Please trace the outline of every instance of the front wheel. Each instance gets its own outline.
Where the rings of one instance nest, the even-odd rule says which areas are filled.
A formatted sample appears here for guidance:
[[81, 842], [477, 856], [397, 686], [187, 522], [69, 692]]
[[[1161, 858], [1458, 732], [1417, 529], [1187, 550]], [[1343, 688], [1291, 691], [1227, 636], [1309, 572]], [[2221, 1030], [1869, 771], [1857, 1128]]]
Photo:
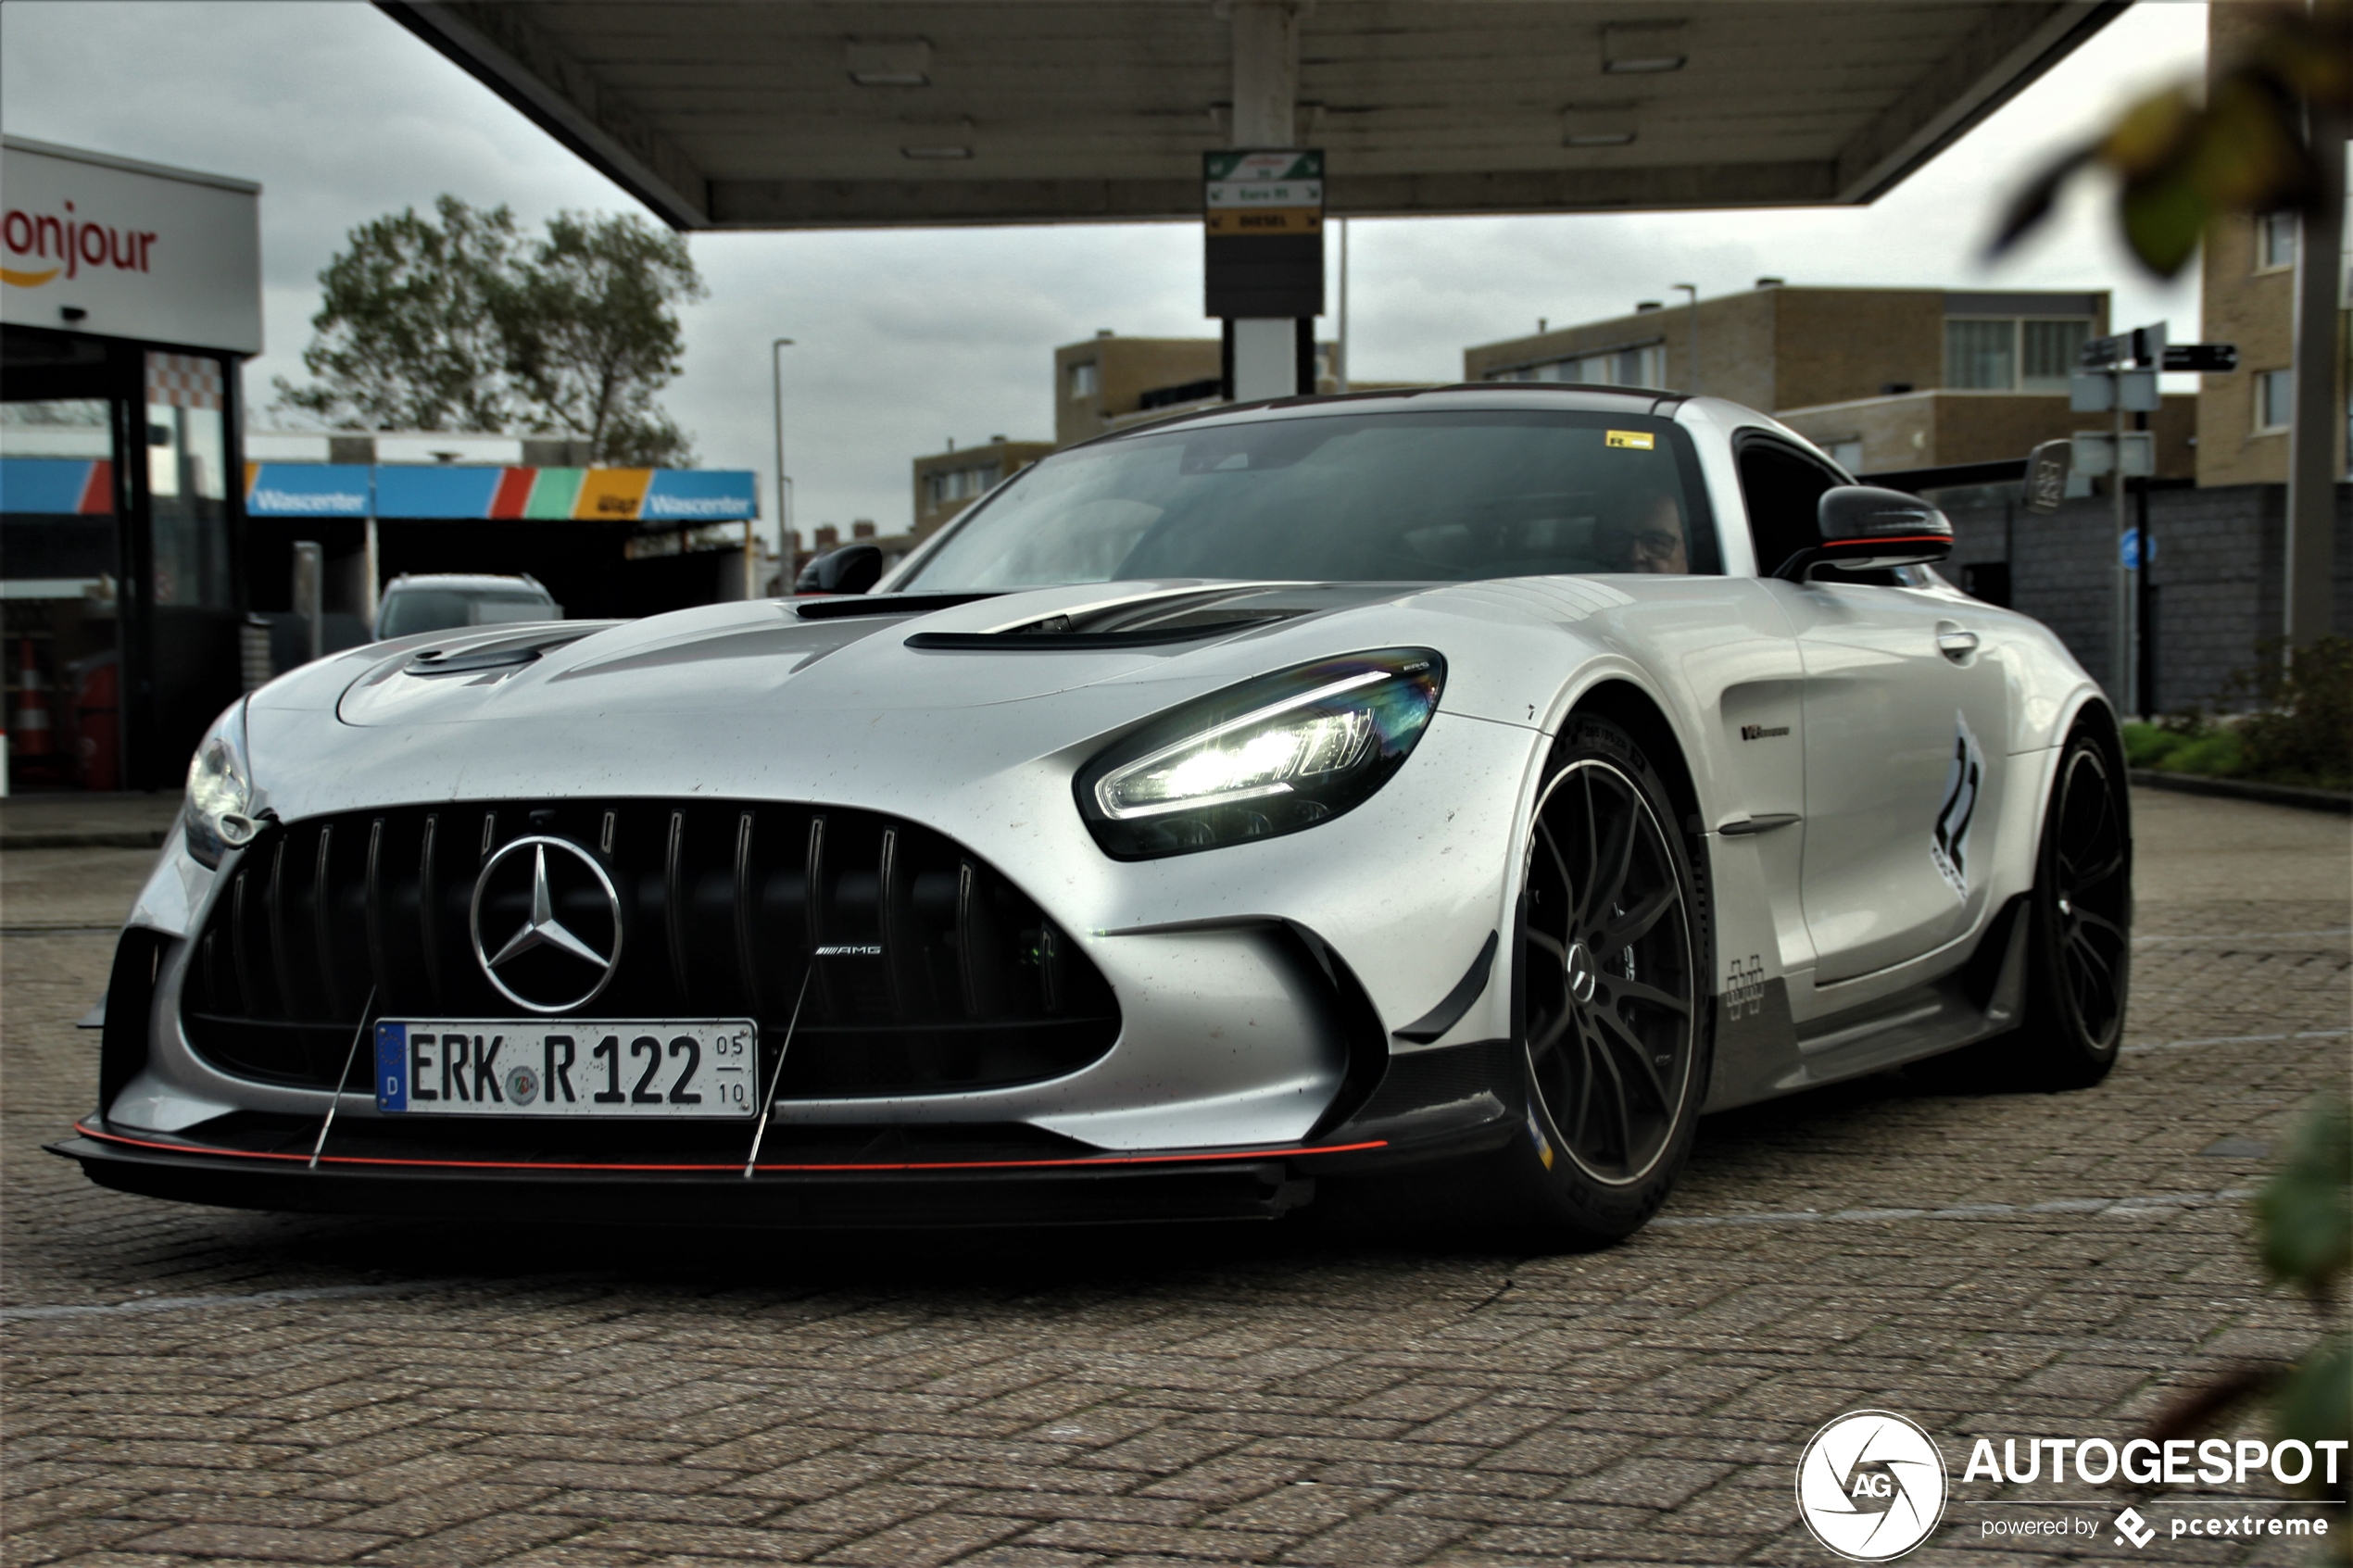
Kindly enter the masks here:
[[1630, 735], [1606, 720], [1574, 718], [1554, 751], [1525, 848], [1512, 985], [1527, 1102], [1525, 1133], [1468, 1173], [1466, 1198], [1524, 1229], [1563, 1245], [1601, 1245], [1637, 1231], [1661, 1206], [1691, 1150], [1709, 1063], [1709, 924], [1704, 884], [1687, 850], [1665, 784]]

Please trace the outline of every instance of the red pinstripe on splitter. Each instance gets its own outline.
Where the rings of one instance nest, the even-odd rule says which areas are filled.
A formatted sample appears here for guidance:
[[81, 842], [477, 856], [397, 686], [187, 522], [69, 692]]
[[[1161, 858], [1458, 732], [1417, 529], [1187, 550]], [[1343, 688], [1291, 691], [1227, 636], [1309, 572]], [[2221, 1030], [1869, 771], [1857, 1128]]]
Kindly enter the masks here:
[[[841, 1163], [761, 1163], [758, 1172], [779, 1173], [862, 1173], [1069, 1169], [1215, 1163], [1367, 1151], [1387, 1147], [1387, 1139], [1340, 1145], [1171, 1154], [1084, 1156], [1039, 1160]], [[645, 1173], [740, 1173], [740, 1163], [633, 1163], [434, 1160], [324, 1154], [320, 1164], [397, 1169]], [[308, 1154], [229, 1149], [130, 1137], [75, 1123], [75, 1132], [96, 1140], [133, 1148], [220, 1159], [308, 1163]]]
[[519, 519], [522, 517], [537, 475], [536, 468], [509, 468], [503, 470], [487, 513], [491, 519]]

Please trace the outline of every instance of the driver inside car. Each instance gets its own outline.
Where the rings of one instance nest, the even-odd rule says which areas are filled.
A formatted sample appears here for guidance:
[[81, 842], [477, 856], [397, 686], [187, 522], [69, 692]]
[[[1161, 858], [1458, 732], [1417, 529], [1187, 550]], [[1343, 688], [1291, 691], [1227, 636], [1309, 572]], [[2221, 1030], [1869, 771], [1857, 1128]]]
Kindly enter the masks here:
[[1598, 541], [1612, 570], [1627, 572], [1664, 574], [1689, 574], [1687, 544], [1679, 507], [1673, 495], [1661, 492], [1631, 504], [1599, 533]]

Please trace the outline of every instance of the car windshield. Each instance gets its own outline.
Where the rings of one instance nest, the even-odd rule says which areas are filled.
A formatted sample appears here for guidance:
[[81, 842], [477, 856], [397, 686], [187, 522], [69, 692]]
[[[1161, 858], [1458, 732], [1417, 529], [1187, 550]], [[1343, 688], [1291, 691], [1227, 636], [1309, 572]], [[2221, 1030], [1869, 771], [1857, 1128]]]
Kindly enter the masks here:
[[1089, 445], [1047, 458], [968, 514], [895, 590], [952, 592], [1155, 578], [1392, 581], [1460, 580], [1535, 574], [1721, 571], [1692, 442], [1672, 421], [1644, 415], [1504, 408], [1321, 415], [1182, 428]]
[[379, 624], [379, 636], [387, 639], [414, 633], [460, 627], [550, 619], [557, 613], [551, 599], [522, 590], [511, 591], [445, 588], [408, 588], [390, 591], [384, 599]]

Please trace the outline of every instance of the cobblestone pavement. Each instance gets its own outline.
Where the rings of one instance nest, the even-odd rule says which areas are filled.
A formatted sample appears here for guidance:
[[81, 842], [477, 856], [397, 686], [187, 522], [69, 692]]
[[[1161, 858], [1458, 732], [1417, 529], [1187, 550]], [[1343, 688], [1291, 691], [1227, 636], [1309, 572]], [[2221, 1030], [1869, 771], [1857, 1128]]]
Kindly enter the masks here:
[[[1691, 1172], [1662, 1220], [1626, 1246], [1587, 1256], [1498, 1256], [1318, 1218], [1242, 1228], [837, 1242], [749, 1235], [615, 1235], [279, 1218], [174, 1206], [99, 1191], [38, 1147], [87, 1107], [95, 1040], [69, 1027], [102, 987], [108, 934], [145, 857], [111, 850], [23, 852], [4, 865], [6, 1375], [7, 1562], [604, 1565], [780, 1561], [880, 1566], [1300, 1563], [1829, 1562], [1794, 1517], [1793, 1461], [1819, 1423], [1862, 1406], [1906, 1411], [1936, 1434], [1956, 1479], [1944, 1529], [1908, 1562], [2297, 1561], [2284, 1539], [2120, 1543], [2108, 1524], [2128, 1500], [2158, 1525], [2219, 1509], [2179, 1495], [1958, 1481], [1973, 1436], [2125, 1436], [2179, 1388], [2240, 1358], [2293, 1351], [2309, 1331], [2309, 1310], [2263, 1287], [2246, 1244], [2246, 1196], [2303, 1103], [2340, 1086], [2348, 1054], [2347, 834], [2342, 819], [2232, 802], [2142, 795], [2142, 914], [2130, 1053], [2101, 1088], [2055, 1097], [1952, 1093], [1923, 1074], [1889, 1074], [1706, 1122]], [[2065, 1549], [1986, 1538], [1988, 1520], [2087, 1520]], [[2000, 1503], [2079, 1499], [2071, 1512]]]

